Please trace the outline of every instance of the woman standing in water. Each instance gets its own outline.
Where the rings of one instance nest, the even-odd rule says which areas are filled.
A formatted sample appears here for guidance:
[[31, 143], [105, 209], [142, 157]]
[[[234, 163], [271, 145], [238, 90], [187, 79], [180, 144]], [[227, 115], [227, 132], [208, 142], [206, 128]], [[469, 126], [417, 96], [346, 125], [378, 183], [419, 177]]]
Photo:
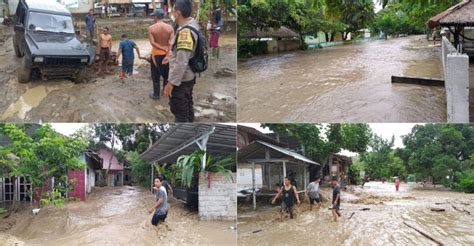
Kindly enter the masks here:
[[400, 181], [398, 177], [395, 179], [395, 185], [396, 191], [399, 191]]
[[300, 202], [298, 194], [295, 186], [292, 185], [288, 177], [285, 177], [284, 181], [284, 185], [273, 199], [271, 204], [275, 204], [277, 198], [281, 196], [282, 195], [283, 196], [283, 200], [281, 204], [280, 217], [281, 221], [282, 220], [285, 213], [289, 214], [290, 219], [293, 219], [293, 214], [295, 199], [299, 205], [301, 203]]

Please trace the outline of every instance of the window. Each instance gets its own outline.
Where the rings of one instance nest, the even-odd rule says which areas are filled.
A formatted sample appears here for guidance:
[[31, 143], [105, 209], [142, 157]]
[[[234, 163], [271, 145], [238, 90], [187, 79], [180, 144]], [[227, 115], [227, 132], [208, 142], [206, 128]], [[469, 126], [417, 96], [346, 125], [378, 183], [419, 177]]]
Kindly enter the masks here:
[[71, 16], [57, 15], [49, 14], [45, 13], [31, 12], [29, 17], [28, 26], [28, 30], [37, 31], [41, 31], [61, 33], [69, 33], [74, 34], [74, 28]]

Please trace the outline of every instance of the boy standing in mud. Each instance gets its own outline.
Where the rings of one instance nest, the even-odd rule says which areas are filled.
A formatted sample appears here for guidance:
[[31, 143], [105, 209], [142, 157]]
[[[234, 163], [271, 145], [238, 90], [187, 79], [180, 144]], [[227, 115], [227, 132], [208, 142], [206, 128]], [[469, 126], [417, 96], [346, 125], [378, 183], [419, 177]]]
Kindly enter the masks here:
[[121, 55], [122, 55], [122, 72], [119, 79], [123, 80], [127, 76], [125, 75], [131, 76], [133, 74], [134, 54], [134, 49], [135, 49], [137, 53], [139, 58], [141, 58], [140, 51], [138, 47], [135, 43], [134, 41], [130, 40], [126, 34], [123, 34], [121, 43], [119, 45], [119, 49], [117, 53], [117, 60], [119, 60]]
[[99, 43], [98, 43], [100, 50], [99, 48], [100, 63], [99, 70], [97, 74], [101, 74], [104, 69], [107, 75], [111, 72], [108, 70], [107, 63], [110, 58], [111, 54], [112, 44], [112, 37], [109, 33], [109, 28], [105, 26], [102, 30], [102, 32], [99, 36]]
[[[164, 89], [163, 94], [165, 97], [169, 97], [170, 101], [169, 103], [171, 111], [175, 117], [175, 122], [194, 122], [193, 96], [193, 90], [196, 80], [196, 75], [189, 65], [189, 60], [194, 56], [196, 49], [199, 35], [193, 31], [189, 27], [200, 30], [199, 24], [195, 19], [191, 17], [192, 9], [192, 0], [175, 0], [173, 15], [178, 26], [176, 37], [169, 56], [169, 77], [168, 82]], [[163, 63], [166, 63], [168, 59], [166, 57]]]
[[160, 222], [164, 223], [167, 217], [168, 212], [167, 193], [165, 187], [163, 187], [161, 182], [163, 178], [159, 177], [154, 178], [154, 183], [155, 189], [154, 187], [155, 197], [155, 201], [154, 205], [150, 208], [149, 207], [148, 212], [151, 214], [154, 210], [154, 214], [153, 217], [151, 221], [152, 225], [157, 226]]
[[290, 217], [290, 219], [293, 219], [294, 204], [296, 200], [299, 205], [301, 203], [300, 202], [298, 194], [295, 186], [292, 185], [291, 182], [288, 177], [285, 177], [284, 181], [284, 185], [273, 199], [271, 204], [275, 204], [277, 198], [281, 196], [283, 196], [283, 200], [281, 204], [280, 217], [281, 220], [283, 220], [284, 214], [288, 213]]
[[306, 193], [306, 198], [309, 200], [310, 204], [310, 211], [312, 211], [313, 207], [313, 206], [316, 202], [316, 205], [318, 210], [321, 206], [321, 203], [319, 195], [319, 187], [320, 179], [318, 176], [314, 181], [309, 184], [305, 193]]
[[336, 222], [338, 217], [341, 217], [341, 215], [339, 211], [340, 209], [340, 194], [341, 190], [336, 178], [333, 178], [331, 182], [331, 185], [333, 189], [332, 198], [332, 211], [334, 222]]

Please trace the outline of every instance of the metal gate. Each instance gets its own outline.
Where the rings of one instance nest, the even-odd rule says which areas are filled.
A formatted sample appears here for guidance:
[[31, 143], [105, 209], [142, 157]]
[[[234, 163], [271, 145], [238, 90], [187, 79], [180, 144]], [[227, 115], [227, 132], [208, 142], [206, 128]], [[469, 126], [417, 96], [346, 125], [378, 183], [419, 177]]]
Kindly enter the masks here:
[[7, 202], [13, 201], [15, 193], [14, 190], [14, 185], [12, 184], [15, 184], [17, 192], [17, 197], [14, 199], [21, 201], [30, 201], [31, 199], [30, 194], [32, 187], [32, 185], [29, 179], [24, 177], [18, 177], [15, 179], [7, 177], [0, 179], [0, 186], [1, 184], [0, 193], [1, 196], [0, 201]]

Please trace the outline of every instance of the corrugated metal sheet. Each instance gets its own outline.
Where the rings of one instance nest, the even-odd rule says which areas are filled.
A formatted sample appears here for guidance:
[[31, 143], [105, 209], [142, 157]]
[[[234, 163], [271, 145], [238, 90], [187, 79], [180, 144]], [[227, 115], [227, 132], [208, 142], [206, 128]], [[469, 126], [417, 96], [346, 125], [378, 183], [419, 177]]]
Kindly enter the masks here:
[[320, 165], [320, 164], [309, 159], [302, 155], [297, 153], [275, 145], [265, 142], [258, 140], [239, 150], [238, 157], [239, 161], [245, 161], [251, 159], [265, 159], [264, 151], [266, 147], [273, 151], [270, 154], [272, 159], [275, 158], [281, 158], [282, 156], [291, 157], [292, 159], [315, 165]]
[[189, 154], [199, 149], [198, 145], [194, 143], [181, 149], [180, 146], [198, 137], [204, 133], [209, 131], [212, 127], [215, 127], [214, 132], [209, 137], [207, 145], [207, 152], [213, 155], [225, 155], [231, 153], [235, 153], [236, 149], [236, 136], [237, 130], [236, 126], [219, 124], [204, 124], [182, 123], [176, 125], [170, 129], [155, 143], [147, 150], [140, 155], [140, 158], [147, 161], [158, 161], [170, 163], [176, 161], [177, 157], [184, 154]]
[[130, 4], [133, 2], [130, 0], [102, 0], [102, 3], [105, 4], [108, 2], [108, 4]]

